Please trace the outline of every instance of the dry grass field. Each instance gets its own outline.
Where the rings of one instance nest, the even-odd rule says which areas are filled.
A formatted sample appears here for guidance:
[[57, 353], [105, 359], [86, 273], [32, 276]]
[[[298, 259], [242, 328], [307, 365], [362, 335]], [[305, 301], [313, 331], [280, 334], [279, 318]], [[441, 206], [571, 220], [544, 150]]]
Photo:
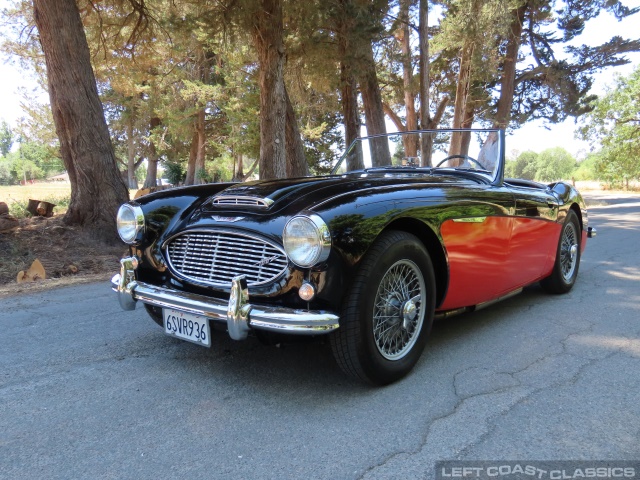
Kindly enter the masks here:
[[29, 199], [44, 201], [58, 205], [54, 210], [54, 214], [64, 213], [66, 211], [71, 191], [70, 183], [64, 182], [43, 182], [34, 184], [7, 186], [0, 186], [0, 202], [5, 202], [9, 207], [12, 214], [19, 217], [24, 216], [25, 213], [20, 214], [24, 209]]

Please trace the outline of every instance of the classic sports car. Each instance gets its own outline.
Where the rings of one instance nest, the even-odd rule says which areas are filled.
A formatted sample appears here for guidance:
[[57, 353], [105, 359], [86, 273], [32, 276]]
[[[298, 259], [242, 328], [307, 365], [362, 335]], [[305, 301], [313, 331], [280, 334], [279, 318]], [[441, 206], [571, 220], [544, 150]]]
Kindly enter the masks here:
[[[233, 340], [244, 340], [250, 333], [265, 341], [281, 334], [327, 336], [338, 365], [348, 374], [374, 384], [388, 384], [406, 375], [420, 358], [434, 319], [482, 307], [521, 291], [523, 287], [538, 281], [550, 293], [567, 293], [575, 283], [587, 236], [594, 236], [583, 200], [573, 186], [560, 182], [545, 185], [529, 181], [504, 178], [505, 156], [505, 131], [476, 129], [411, 132], [362, 138], [350, 145], [329, 176], [203, 185], [156, 192], [123, 204], [116, 219], [121, 240], [130, 245], [130, 255], [121, 260], [121, 272], [111, 280], [123, 308], [131, 311], [139, 300], [168, 335], [209, 347], [212, 331], [226, 329]], [[432, 146], [430, 159], [419, 157], [421, 136]]]

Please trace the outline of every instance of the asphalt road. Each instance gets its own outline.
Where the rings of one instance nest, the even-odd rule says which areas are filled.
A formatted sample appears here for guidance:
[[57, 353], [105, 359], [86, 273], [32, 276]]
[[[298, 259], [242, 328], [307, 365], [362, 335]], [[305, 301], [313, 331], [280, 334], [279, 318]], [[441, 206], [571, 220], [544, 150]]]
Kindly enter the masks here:
[[326, 345], [308, 343], [266, 348], [254, 340], [238, 343], [218, 334], [210, 350], [166, 337], [140, 307], [134, 312], [122, 312], [107, 283], [85, 285], [0, 300], [0, 478], [5, 479], [276, 479], [398, 479], [433, 478], [436, 459], [640, 460], [640, 196], [611, 195], [595, 198], [589, 216], [599, 232], [583, 256], [578, 283], [567, 296], [549, 296], [534, 285], [515, 297], [484, 310], [439, 322], [415, 371], [403, 381], [385, 388], [372, 388], [352, 382], [339, 372]]

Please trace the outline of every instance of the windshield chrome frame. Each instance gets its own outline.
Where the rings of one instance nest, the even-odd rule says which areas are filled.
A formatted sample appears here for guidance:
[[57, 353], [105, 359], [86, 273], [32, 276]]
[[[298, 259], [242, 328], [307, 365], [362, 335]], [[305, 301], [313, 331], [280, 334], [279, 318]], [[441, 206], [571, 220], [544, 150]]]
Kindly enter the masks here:
[[[355, 148], [358, 143], [372, 139], [378, 138], [401, 137], [405, 135], [418, 134], [436, 134], [461, 132], [482, 133], [497, 133], [499, 142], [497, 166], [496, 171], [489, 176], [472, 170], [465, 170], [485, 177], [491, 179], [490, 184], [495, 186], [502, 185], [504, 176], [505, 160], [505, 130], [497, 128], [461, 128], [459, 129], [438, 129], [416, 130], [379, 134], [356, 138], [348, 147], [341, 156], [331, 171], [332, 175], [336, 174], [341, 165], [345, 162], [348, 155]], [[433, 169], [436, 167], [414, 167], [417, 169]], [[456, 167], [439, 167], [441, 168], [455, 171]], [[369, 167], [364, 170], [369, 170], [373, 167]], [[379, 169], [385, 167], [375, 167]]]

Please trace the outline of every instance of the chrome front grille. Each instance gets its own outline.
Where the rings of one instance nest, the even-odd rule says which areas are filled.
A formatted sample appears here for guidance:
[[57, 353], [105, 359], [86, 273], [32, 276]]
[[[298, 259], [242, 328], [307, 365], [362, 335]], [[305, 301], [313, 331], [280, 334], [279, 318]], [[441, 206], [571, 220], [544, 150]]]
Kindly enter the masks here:
[[166, 248], [170, 268], [179, 276], [189, 280], [214, 286], [230, 286], [233, 278], [239, 275], [245, 275], [249, 286], [267, 283], [275, 279], [285, 271], [288, 265], [287, 256], [280, 247], [259, 237], [226, 231], [212, 230], [196, 230], [183, 233], [171, 239]]

